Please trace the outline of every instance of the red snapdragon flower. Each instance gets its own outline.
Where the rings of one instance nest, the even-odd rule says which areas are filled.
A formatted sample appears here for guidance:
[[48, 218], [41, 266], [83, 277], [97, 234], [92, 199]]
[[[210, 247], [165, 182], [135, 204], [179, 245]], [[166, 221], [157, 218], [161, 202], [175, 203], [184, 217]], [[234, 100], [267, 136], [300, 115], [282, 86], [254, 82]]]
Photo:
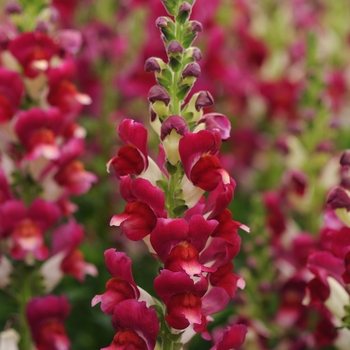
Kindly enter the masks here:
[[112, 318], [112, 324], [117, 332], [112, 343], [109, 347], [101, 349], [102, 350], [132, 349], [139, 350], [153, 350], [155, 346], [159, 329], [159, 322], [155, 310], [146, 306], [146, 302], [140, 302], [134, 299], [129, 299], [122, 301], [115, 307]]
[[112, 315], [116, 306], [122, 301], [128, 299], [139, 299], [140, 293], [132, 275], [131, 266], [132, 262], [130, 258], [126, 256], [126, 254], [122, 252], [117, 252], [112, 248], [105, 251], [104, 255], [105, 257], [105, 262], [108, 270], [113, 277], [107, 282], [106, 287], [107, 291], [101, 295], [96, 295], [92, 300], [92, 307], [101, 302], [101, 308], [104, 313]]
[[11, 243], [11, 254], [14, 259], [22, 260], [26, 258], [29, 254], [33, 254], [36, 259], [41, 260], [46, 259], [49, 253], [47, 248], [44, 243], [44, 233], [49, 228], [57, 221], [61, 214], [56, 204], [45, 201], [37, 197], [33, 202], [28, 210], [22, 201], [16, 200], [9, 200], [0, 206], [0, 234], [4, 237], [8, 237]]
[[[35, 32], [30, 32], [24, 33], [18, 36], [9, 43], [8, 49], [11, 53], [19, 62], [23, 67], [25, 76], [31, 78], [35, 78], [41, 70], [46, 70], [49, 66], [51, 58], [58, 53], [58, 45], [54, 42], [52, 38], [41, 32], [37, 31]], [[39, 63], [40, 68], [37, 67]]]
[[24, 93], [24, 88], [23, 83], [18, 73], [5, 69], [7, 68], [0, 67], [0, 123], [6, 122], [12, 119], [19, 107], [22, 98]]
[[199, 187], [206, 191], [211, 191], [215, 189], [220, 182], [226, 183], [230, 183], [230, 177], [226, 171], [222, 168], [219, 160], [216, 156], [221, 145], [221, 137], [219, 131], [213, 132], [202, 130], [197, 133], [187, 133], [179, 140], [179, 151], [181, 160], [183, 164], [186, 176], [191, 180], [194, 185]]
[[72, 275], [81, 282], [84, 280], [86, 274], [96, 275], [97, 271], [95, 266], [86, 262], [84, 259], [83, 253], [78, 249], [84, 238], [84, 234], [83, 227], [71, 219], [68, 223], [61, 225], [53, 232], [52, 239], [52, 256], [64, 251], [64, 256], [61, 262], [60, 267], [63, 273]]
[[142, 124], [126, 118], [117, 128], [119, 136], [126, 145], [119, 149], [118, 156], [111, 159], [107, 164], [108, 170], [111, 164], [116, 172], [117, 178], [130, 174], [134, 174], [139, 175], [148, 168], [148, 163], [147, 144], [148, 134], [146, 129]]
[[216, 340], [215, 345], [209, 350], [234, 350], [239, 348], [243, 345], [247, 331], [247, 329], [244, 325], [240, 324], [235, 324], [227, 327], [220, 335]]
[[156, 226], [158, 217], [163, 217], [167, 214], [164, 210], [165, 204], [165, 197], [162, 191], [158, 187], [154, 186], [147, 180], [142, 178], [138, 178], [132, 181], [130, 176], [124, 176], [120, 185], [122, 197], [129, 203], [125, 206], [123, 213], [113, 216], [110, 223], [111, 226], [121, 226], [121, 231], [130, 239], [136, 241], [142, 239], [152, 232], [152, 231]]
[[57, 159], [60, 155], [60, 150], [58, 145], [57, 138], [62, 132], [65, 125], [65, 120], [57, 108], [51, 108], [45, 111], [37, 107], [33, 107], [27, 111], [20, 111], [15, 123], [14, 128], [21, 142], [24, 146], [27, 152], [25, 158], [33, 160], [43, 155], [47, 159]]
[[63, 324], [70, 311], [70, 307], [65, 296], [58, 297], [53, 295], [49, 295], [45, 297], [35, 297], [29, 301], [26, 312], [29, 325], [31, 329], [32, 337], [38, 350], [68, 350], [70, 347], [70, 342], [68, 338]]
[[165, 319], [173, 328], [180, 329], [185, 329], [191, 324], [202, 324], [202, 315], [201, 311], [202, 301], [201, 299], [206, 292], [208, 287], [208, 282], [206, 278], [202, 276], [194, 281], [187, 273], [179, 271], [177, 272], [173, 272], [165, 269], [154, 279], [154, 287], [157, 293], [162, 299], [167, 307], [167, 312], [168, 314]]

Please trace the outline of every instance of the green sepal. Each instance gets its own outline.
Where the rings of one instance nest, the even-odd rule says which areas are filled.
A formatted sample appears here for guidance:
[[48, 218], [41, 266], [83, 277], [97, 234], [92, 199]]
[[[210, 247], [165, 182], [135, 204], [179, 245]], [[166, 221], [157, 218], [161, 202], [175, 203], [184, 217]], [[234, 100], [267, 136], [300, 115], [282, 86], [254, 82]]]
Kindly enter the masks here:
[[196, 121], [192, 121], [188, 123], [189, 130], [192, 131], [193, 131], [193, 129], [197, 126], [197, 122]]
[[156, 184], [163, 192], [164, 193], [166, 193], [168, 190], [168, 182], [164, 180], [158, 180], [157, 179]]
[[[176, 17], [176, 21], [181, 24], [184, 24], [189, 18], [191, 14], [191, 10], [189, 11], [179, 11]], [[189, 4], [191, 2], [187, 1], [185, 1]], [[181, 5], [180, 6], [181, 8]]]
[[187, 85], [183, 85], [185, 86], [180, 87], [179, 91], [177, 92], [177, 96], [180, 100], [184, 100], [187, 95], [190, 91], [192, 86]]
[[169, 65], [173, 70], [174, 72], [178, 72], [182, 67], [182, 54], [181, 56], [173, 57], [169, 57]]
[[[167, 335], [167, 339], [168, 338], [174, 342], [178, 342], [176, 343], [179, 344], [178, 341], [179, 340], [180, 340], [182, 335], [184, 331], [181, 332], [177, 334], [171, 333], [170, 331]], [[181, 346], [181, 343], [180, 344]]]
[[174, 208], [172, 211], [176, 216], [176, 217], [180, 217], [188, 210], [188, 206], [186, 205], [181, 205], [179, 206]]
[[178, 13], [176, 13], [177, 7], [179, 1], [177, 0], [162, 0], [162, 2], [164, 6], [169, 14], [174, 16]]
[[176, 39], [175, 32], [175, 23], [169, 18], [167, 18], [167, 25], [163, 27], [160, 27], [160, 30], [164, 37], [163, 39], [168, 43]]
[[172, 165], [171, 163], [167, 161], [165, 164], [165, 166], [164, 166], [167, 171], [169, 175], [173, 175], [176, 174], [177, 170], [178, 170], [177, 166]]
[[183, 345], [181, 342], [176, 342], [173, 346], [173, 350], [178, 350], [182, 349]]
[[189, 23], [188, 27], [184, 29], [183, 33], [182, 42], [181, 42], [183, 47], [186, 49], [190, 47], [196, 38], [199, 32], [191, 30], [191, 26], [190, 28], [191, 22], [187, 22]]
[[155, 74], [158, 84], [165, 88], [167, 91], [168, 89], [172, 82], [172, 73], [168, 67], [166, 68], [161, 70], [161, 72]]
[[[192, 119], [193, 115], [193, 113], [188, 111], [186, 112], [182, 112], [181, 115], [186, 121], [188, 121]], [[190, 128], [190, 125], [189, 126]]]
[[169, 116], [169, 106], [168, 106], [162, 101], [155, 101], [152, 105], [152, 107], [155, 112], [159, 117], [159, 118], [163, 120], [165, 118]]
[[[174, 193], [174, 197], [177, 198], [181, 196], [183, 192], [184, 191], [180, 188], [179, 188], [175, 190]], [[181, 204], [183, 204], [182, 202]]]
[[161, 305], [155, 304], [150, 307], [153, 308], [156, 312], [158, 319], [162, 319], [163, 316], [164, 318], [164, 309]]

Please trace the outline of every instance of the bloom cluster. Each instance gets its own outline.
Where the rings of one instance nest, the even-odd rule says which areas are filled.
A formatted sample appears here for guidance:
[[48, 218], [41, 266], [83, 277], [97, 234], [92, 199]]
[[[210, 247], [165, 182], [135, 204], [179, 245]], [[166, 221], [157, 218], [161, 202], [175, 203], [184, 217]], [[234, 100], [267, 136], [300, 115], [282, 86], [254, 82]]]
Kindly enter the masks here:
[[[113, 278], [107, 282], [105, 293], [94, 298], [92, 304], [101, 303], [101, 309], [107, 314], [112, 315], [112, 324], [117, 332], [111, 345], [107, 349], [123, 348], [130, 344], [146, 349], [153, 349], [159, 336], [163, 349], [171, 348], [173, 343], [184, 344], [196, 333], [202, 333], [202, 338], [211, 339], [207, 326], [212, 319], [211, 315], [223, 310], [235, 295], [237, 288], [244, 288], [244, 280], [233, 273], [232, 259], [239, 253], [241, 240], [238, 234], [238, 228], [249, 229], [233, 219], [227, 207], [233, 198], [235, 182], [221, 164], [217, 156], [222, 142], [228, 138], [230, 133], [230, 123], [224, 115], [216, 113], [204, 113], [203, 109], [213, 105], [213, 98], [209, 92], [201, 91], [186, 99], [201, 70], [198, 62], [202, 56], [200, 50], [191, 45], [203, 26], [198, 22], [189, 20], [193, 2], [162, 1], [168, 12], [175, 19], [165, 16], [159, 17], [156, 22], [168, 55], [168, 63], [157, 57], [148, 58], [145, 64], [145, 72], [154, 72], [158, 84], [153, 86], [148, 93], [151, 124], [160, 141], [158, 158], [156, 162], [148, 155], [148, 131], [142, 124], [130, 119], [123, 120], [117, 129], [120, 138], [124, 144], [119, 150], [117, 156], [108, 161], [107, 168], [113, 168], [120, 181], [120, 194], [127, 203], [123, 212], [113, 216], [109, 225], [120, 226], [121, 233], [133, 241], [145, 241], [154, 257], [158, 259], [161, 273], [154, 279], [154, 289], [162, 301], [149, 296], [135, 284], [131, 271], [131, 260], [124, 254], [110, 249], [105, 252], [106, 265]], [[243, 343], [246, 331], [244, 326], [236, 324], [225, 330], [212, 349], [236, 349]]]
[[84, 151], [84, 129], [76, 122], [83, 104], [91, 103], [89, 96], [80, 93], [74, 83], [75, 67], [74, 55], [79, 49], [82, 40], [79, 32], [59, 29], [60, 22], [53, 8], [45, 8], [30, 24], [25, 21], [31, 5], [24, 9], [17, 3], [9, 3], [5, 9], [5, 19], [0, 28], [1, 39], [0, 48], [0, 245], [1, 286], [17, 304], [18, 321], [9, 319], [8, 325], [19, 330], [21, 349], [30, 349], [32, 342], [39, 349], [68, 349], [70, 343], [63, 326], [70, 309], [67, 298], [48, 295], [64, 275], [71, 275], [80, 281], [84, 280], [86, 274], [96, 275], [97, 271], [94, 266], [86, 262], [79, 247], [84, 237], [83, 227], [74, 220], [75, 205], [71, 201], [71, 196], [84, 194], [97, 179], [95, 175], [85, 170], [82, 162], [78, 160]]

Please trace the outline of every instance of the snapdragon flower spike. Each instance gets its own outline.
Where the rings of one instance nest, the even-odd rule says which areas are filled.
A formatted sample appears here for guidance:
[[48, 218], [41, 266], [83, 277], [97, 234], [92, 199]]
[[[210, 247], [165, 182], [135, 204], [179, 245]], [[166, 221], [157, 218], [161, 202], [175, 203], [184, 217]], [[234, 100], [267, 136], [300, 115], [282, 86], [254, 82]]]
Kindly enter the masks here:
[[8, 70], [4, 67], [0, 67], [0, 124], [6, 122], [10, 121], [14, 116], [20, 106], [20, 103], [24, 95], [24, 86], [22, 81], [18, 73], [13, 71]]
[[107, 291], [101, 295], [96, 295], [92, 300], [92, 306], [94, 306], [98, 303], [101, 303], [101, 310], [107, 314], [112, 315], [117, 304], [126, 299], [137, 299], [140, 297], [140, 293], [135, 282], [132, 274], [131, 265], [132, 263], [130, 258], [124, 253], [114, 251], [116, 250], [112, 248], [105, 251], [104, 255], [107, 268], [109, 273], [114, 277], [107, 282], [106, 287]]
[[118, 178], [130, 174], [139, 175], [147, 169], [148, 165], [147, 143], [148, 135], [146, 128], [142, 124], [126, 118], [117, 128], [119, 136], [126, 145], [119, 149], [118, 156], [111, 159], [107, 164], [107, 171], [112, 165], [115, 170]]
[[45, 297], [36, 297], [30, 300], [27, 305], [26, 314], [31, 330], [33, 340], [37, 349], [40, 350], [69, 350], [70, 346], [70, 341], [66, 333], [64, 326], [64, 322], [68, 316], [70, 309], [67, 299], [64, 295], [60, 297], [52, 295], [49, 295]]
[[128, 201], [123, 213], [113, 216], [110, 222], [110, 226], [121, 226], [121, 232], [125, 234], [130, 240], [136, 241], [144, 238], [151, 233], [156, 226], [158, 217], [163, 217], [167, 214], [164, 210], [165, 204], [165, 197], [162, 191], [158, 187], [154, 186], [147, 180], [142, 178], [138, 178], [132, 181], [130, 177], [124, 177], [121, 183], [121, 193], [124, 199]]

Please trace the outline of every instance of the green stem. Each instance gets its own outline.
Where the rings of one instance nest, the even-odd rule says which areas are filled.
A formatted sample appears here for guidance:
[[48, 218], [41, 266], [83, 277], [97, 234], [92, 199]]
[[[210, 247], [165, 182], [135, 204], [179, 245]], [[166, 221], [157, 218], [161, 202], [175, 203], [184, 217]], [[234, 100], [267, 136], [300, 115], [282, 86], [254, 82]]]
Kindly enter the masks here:
[[172, 100], [173, 114], [176, 115], [180, 115], [181, 107], [181, 102], [179, 99], [177, 95], [178, 93], [178, 83], [180, 80], [180, 76], [181, 70], [177, 72], [174, 72], [173, 76], [172, 87], [171, 102]]
[[179, 170], [177, 170], [174, 175], [170, 175], [170, 179], [168, 189], [168, 196], [167, 200], [169, 215], [170, 218], [174, 218], [177, 216], [173, 213], [173, 209], [177, 206], [176, 205], [175, 191], [179, 180]]
[[30, 330], [26, 317], [26, 309], [28, 302], [32, 296], [32, 288], [33, 268], [23, 265], [19, 267], [21, 273], [19, 275], [17, 299], [18, 304], [19, 320], [18, 328], [20, 336], [20, 340], [19, 347], [20, 350], [30, 350], [33, 348]]

